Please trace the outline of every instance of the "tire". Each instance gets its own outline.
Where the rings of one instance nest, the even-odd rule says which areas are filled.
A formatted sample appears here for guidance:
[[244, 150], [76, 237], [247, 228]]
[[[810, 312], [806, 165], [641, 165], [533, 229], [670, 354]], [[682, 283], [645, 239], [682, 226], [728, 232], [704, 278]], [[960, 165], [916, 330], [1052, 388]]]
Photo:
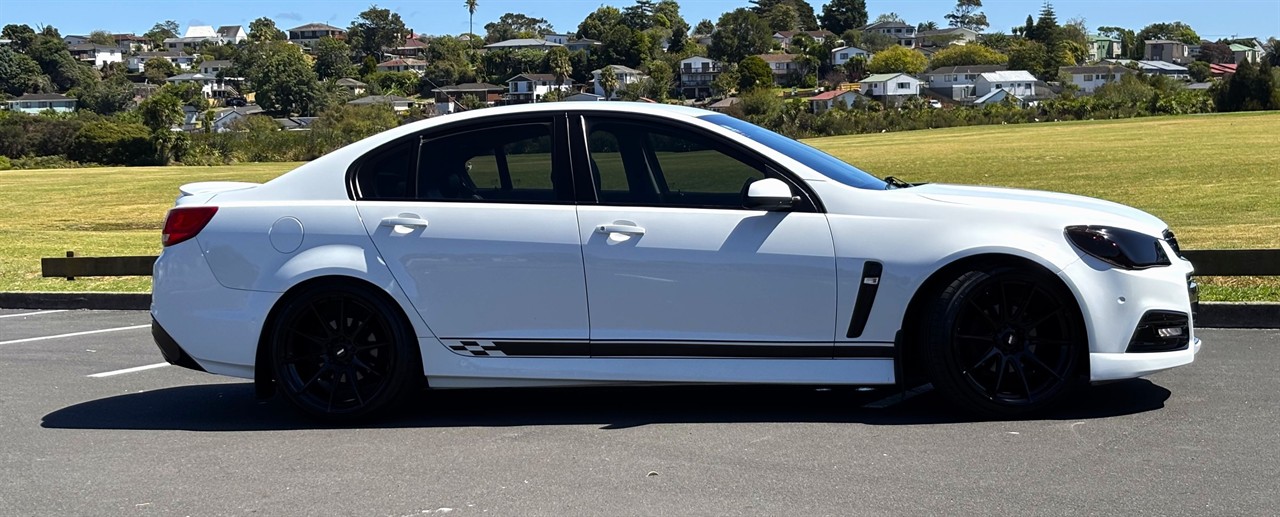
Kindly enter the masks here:
[[414, 335], [398, 309], [370, 287], [352, 283], [332, 283], [309, 286], [288, 301], [273, 324], [270, 355], [272, 371], [279, 390], [288, 401], [305, 414], [331, 421], [349, 421], [371, 417], [394, 408], [415, 392], [422, 379], [421, 361]]
[[1087, 355], [1087, 336], [1073, 297], [1058, 280], [1047, 273], [1008, 267], [965, 273], [950, 283], [930, 306], [923, 336], [924, 366], [933, 384], [947, 398], [961, 408], [988, 417], [1017, 417], [1031, 415], [1052, 407], [1082, 384], [1081, 372]]

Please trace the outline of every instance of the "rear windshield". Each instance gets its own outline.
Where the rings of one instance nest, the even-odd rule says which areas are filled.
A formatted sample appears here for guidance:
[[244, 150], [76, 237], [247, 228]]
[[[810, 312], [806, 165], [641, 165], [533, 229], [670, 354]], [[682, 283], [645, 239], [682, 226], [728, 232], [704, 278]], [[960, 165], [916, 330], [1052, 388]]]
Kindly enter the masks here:
[[723, 114], [714, 114], [698, 117], [703, 120], [719, 125], [744, 136], [767, 147], [780, 152], [837, 182], [857, 188], [875, 190], [884, 190], [888, 188], [887, 183], [841, 160], [810, 146], [742, 120]]

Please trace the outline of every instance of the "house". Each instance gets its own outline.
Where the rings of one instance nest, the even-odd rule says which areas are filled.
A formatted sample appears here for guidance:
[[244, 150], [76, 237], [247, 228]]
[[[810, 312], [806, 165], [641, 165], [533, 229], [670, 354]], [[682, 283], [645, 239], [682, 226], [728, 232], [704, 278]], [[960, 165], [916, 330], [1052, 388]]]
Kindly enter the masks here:
[[910, 48], [917, 48], [917, 31], [916, 27], [899, 21], [884, 21], [870, 24], [860, 28], [864, 32], [873, 32], [885, 34], [894, 37], [899, 45]]
[[795, 61], [796, 55], [788, 54], [764, 54], [756, 56], [763, 60], [768, 64], [773, 75], [775, 85], [783, 85], [790, 81], [792, 74], [799, 74], [800, 70], [798, 65]]
[[201, 63], [198, 67], [201, 74], [215, 76], [219, 76], [222, 71], [231, 67], [232, 66], [232, 62], [228, 60], [209, 60]]
[[357, 96], [363, 95], [367, 90], [367, 84], [351, 78], [340, 78], [335, 83], [336, 85], [344, 88], [352, 94], [352, 95]]
[[591, 39], [584, 38], [576, 40], [570, 41], [565, 44], [566, 49], [571, 53], [580, 50], [590, 53], [603, 45], [602, 42]]
[[426, 61], [420, 59], [408, 58], [396, 58], [377, 64], [377, 70], [381, 72], [413, 72], [419, 75], [425, 74], [426, 66]]
[[1179, 41], [1163, 40], [1149, 40], [1145, 42], [1144, 58], [1148, 61], [1162, 61], [1177, 64], [1188, 64], [1193, 60], [1192, 55], [1188, 49], [1188, 45]]
[[938, 93], [949, 97], [954, 100], [958, 100], [973, 96], [974, 86], [980, 74], [1004, 71], [1008, 69], [1007, 65], [966, 65], [962, 66], [938, 67], [922, 75], [929, 88]]
[[509, 50], [520, 49], [533, 49], [546, 51], [552, 48], [566, 46], [557, 43], [553, 43], [542, 39], [518, 38], [498, 42], [486, 45], [482, 48], [489, 50], [501, 50], [505, 49]]
[[957, 44], [962, 45], [976, 42], [980, 34], [976, 31], [965, 28], [955, 27], [937, 30], [919, 31], [916, 35], [916, 40], [921, 47], [943, 47]]
[[422, 35], [415, 34], [411, 34], [404, 39], [398, 46], [386, 49], [387, 53], [398, 56], [407, 57], [421, 57], [426, 51], [428, 44], [421, 40]]
[[144, 52], [134, 56], [130, 56], [125, 60], [126, 68], [130, 73], [139, 73], [145, 71], [145, 63], [149, 60], [155, 58], [162, 58], [167, 60], [179, 70], [189, 70], [193, 68], [196, 57], [177, 51], [165, 51], [163, 52]]
[[795, 37], [803, 34], [808, 36], [819, 44], [825, 43], [826, 39], [834, 39], [838, 37], [835, 34], [826, 30], [819, 30], [817, 31], [779, 31], [774, 33], [772, 37], [776, 45], [784, 49], [788, 48]]
[[287, 30], [289, 42], [297, 44], [306, 48], [311, 48], [321, 37], [329, 37], [341, 40], [346, 38], [346, 30], [326, 24], [325, 23], [310, 23]]
[[521, 103], [538, 102], [544, 95], [556, 90], [563, 92], [569, 91], [572, 86], [571, 81], [565, 82], [553, 74], [539, 74], [525, 73], [508, 79], [508, 88], [507, 99], [512, 103]]
[[281, 130], [290, 131], [309, 131], [311, 126], [318, 117], [286, 117], [273, 119], [276, 124], [280, 126]]
[[713, 38], [713, 34], [693, 34], [689, 37], [693, 40], [699, 45], [707, 47], [711, 45]]
[[1121, 57], [1122, 49], [1121, 40], [1110, 36], [1095, 35], [1091, 35], [1088, 39], [1089, 62], [1096, 62], [1105, 59], [1112, 59]]
[[413, 100], [408, 98], [391, 95], [375, 95], [363, 97], [347, 102], [347, 104], [359, 106], [362, 105], [376, 105], [378, 104], [389, 105], [395, 113], [400, 113], [407, 112], [413, 104]]
[[68, 47], [88, 43], [88, 36], [82, 35], [67, 35], [62, 37], [63, 41]]
[[1260, 62], [1262, 53], [1262, 49], [1234, 43], [1229, 46], [1233, 56], [1233, 63], [1237, 65], [1247, 60], [1252, 63], [1256, 64]]
[[849, 46], [840, 46], [831, 51], [830, 59], [832, 64], [837, 66], [845, 64], [857, 57], [861, 57], [865, 60], [869, 61], [871, 57], [871, 53], [860, 48]]
[[130, 33], [126, 34], [113, 34], [112, 36], [116, 43], [123, 53], [147, 52], [152, 50], [153, 44], [150, 39]]
[[[210, 125], [209, 130], [213, 132], [220, 133], [230, 132], [234, 123], [244, 119], [251, 115], [262, 113], [264, 110], [256, 104], [251, 104], [246, 106], [227, 108], [218, 108], [210, 110]], [[194, 123], [190, 125], [199, 125]]]
[[1104, 64], [1132, 65], [1137, 67], [1141, 72], [1152, 75], [1163, 75], [1172, 79], [1179, 80], [1186, 80], [1190, 79], [1189, 70], [1184, 66], [1163, 61], [1138, 60], [1138, 61], [1115, 59], [1117, 60], [1104, 60]]
[[617, 80], [617, 90], [607, 94], [600, 82], [601, 75], [603, 69], [599, 69], [592, 71], [593, 80], [593, 87], [592, 92], [598, 95], [605, 95], [609, 96], [611, 100], [617, 99], [620, 91], [630, 84], [637, 83], [648, 77], [640, 71], [621, 65], [611, 65], [610, 67]]
[[873, 97], [886, 103], [899, 103], [907, 97], [918, 96], [922, 82], [918, 79], [903, 73], [890, 73], [886, 74], [877, 74], [866, 77], [860, 81], [861, 94]]
[[547, 34], [542, 36], [542, 39], [549, 42], [561, 45], [567, 45], [573, 36], [568, 34]]
[[5, 101], [8, 110], [32, 114], [37, 114], [49, 110], [56, 112], [74, 112], [77, 104], [77, 99], [54, 93], [29, 93], [17, 98]]
[[996, 90], [1005, 90], [1020, 98], [1036, 97], [1035, 85], [1038, 80], [1030, 72], [1023, 70], [1007, 71], [980, 73], [974, 84], [973, 95], [981, 98]]
[[712, 95], [712, 84], [722, 71], [720, 63], [712, 59], [700, 56], [693, 56], [680, 61], [677, 71], [679, 75], [678, 84], [682, 97], [689, 99], [703, 99]]
[[212, 26], [190, 26], [182, 37], [163, 39], [164, 49], [171, 51], [184, 50], [194, 50], [207, 43], [214, 44], [238, 44], [247, 40], [247, 35], [241, 26], [222, 26], [215, 30]]
[[505, 87], [486, 83], [463, 83], [463, 84], [440, 87], [432, 90], [435, 95], [435, 102], [438, 114], [446, 114], [458, 112], [464, 109], [459, 103], [464, 97], [469, 95], [490, 106], [500, 101]]
[[235, 26], [222, 26], [217, 29], [218, 40], [220, 44], [238, 44], [242, 43], [248, 39], [247, 35], [242, 26], [237, 25]]
[[94, 68], [100, 68], [109, 63], [121, 63], [124, 61], [122, 52], [120, 48], [115, 46], [107, 46], [90, 43], [86, 43], [70, 46], [69, 50], [73, 58], [86, 63], [92, 63]]
[[1060, 67], [1059, 71], [1060, 75], [1067, 75], [1071, 77], [1070, 82], [1080, 88], [1082, 93], [1092, 93], [1099, 87], [1106, 84], [1119, 81], [1123, 75], [1132, 74], [1134, 70], [1118, 65], [1096, 65], [1092, 66], [1082, 66]]
[[805, 99], [809, 104], [810, 112], [816, 114], [839, 107], [851, 107], [861, 102], [865, 102], [867, 99], [857, 92], [852, 90], [831, 90]]
[[973, 105], [978, 106], [993, 105], [1005, 102], [1012, 102], [1021, 107], [1027, 107], [1033, 103], [1024, 98], [1014, 94], [1004, 89], [995, 89], [978, 98], [973, 101]]
[[589, 102], [602, 101], [606, 100], [604, 96], [585, 92], [579, 92], [564, 98], [563, 101], [587, 101]]
[[240, 93], [226, 81], [213, 75], [198, 73], [187, 73], [173, 76], [166, 79], [167, 83], [175, 84], [184, 83], [195, 83], [199, 85], [206, 99], [224, 99], [240, 97]]

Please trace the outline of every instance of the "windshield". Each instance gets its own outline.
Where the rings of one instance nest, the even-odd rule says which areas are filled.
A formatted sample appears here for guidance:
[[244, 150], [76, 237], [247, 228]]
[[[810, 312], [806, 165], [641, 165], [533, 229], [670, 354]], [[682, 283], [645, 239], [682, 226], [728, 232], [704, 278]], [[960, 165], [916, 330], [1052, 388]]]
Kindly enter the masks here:
[[784, 154], [831, 179], [846, 185], [862, 189], [883, 190], [888, 188], [887, 183], [843, 161], [817, 149], [750, 123], [724, 114], [715, 114], [698, 117], [706, 121], [719, 125]]

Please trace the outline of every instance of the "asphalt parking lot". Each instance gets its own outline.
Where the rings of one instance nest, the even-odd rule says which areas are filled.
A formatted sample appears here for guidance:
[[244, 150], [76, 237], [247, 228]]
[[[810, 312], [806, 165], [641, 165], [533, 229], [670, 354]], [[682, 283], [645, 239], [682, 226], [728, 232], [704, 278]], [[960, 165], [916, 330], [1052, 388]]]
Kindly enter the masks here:
[[1280, 330], [1202, 330], [1205, 346], [1194, 365], [1142, 379], [1094, 387], [1065, 409], [1038, 421], [974, 422], [953, 415], [934, 392], [902, 400], [890, 390], [819, 389], [810, 387], [616, 388], [564, 390], [486, 390], [429, 392], [403, 414], [362, 428], [327, 428], [294, 414], [281, 400], [256, 401], [251, 383], [165, 366], [151, 341], [146, 312], [0, 310], [0, 515], [476, 515], [612, 515], [1151, 514], [1276, 515], [1280, 504]]

